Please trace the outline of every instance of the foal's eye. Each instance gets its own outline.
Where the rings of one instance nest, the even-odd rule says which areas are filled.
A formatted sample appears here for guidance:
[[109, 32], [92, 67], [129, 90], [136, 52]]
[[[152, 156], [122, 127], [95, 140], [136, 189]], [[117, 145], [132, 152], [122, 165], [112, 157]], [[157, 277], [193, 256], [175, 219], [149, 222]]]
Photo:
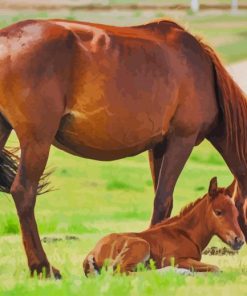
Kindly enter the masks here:
[[218, 209], [216, 211], [215, 209], [215, 213], [217, 216], [221, 216], [222, 215], [222, 211]]

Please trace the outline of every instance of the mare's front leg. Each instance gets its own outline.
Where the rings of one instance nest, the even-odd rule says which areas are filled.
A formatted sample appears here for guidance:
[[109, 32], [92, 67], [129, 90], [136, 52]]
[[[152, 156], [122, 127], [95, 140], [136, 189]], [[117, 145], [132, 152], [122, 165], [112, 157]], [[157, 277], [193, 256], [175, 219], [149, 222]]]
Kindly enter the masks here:
[[197, 137], [197, 133], [185, 136], [177, 135], [174, 133], [167, 136], [166, 141], [166, 145], [163, 146], [163, 155], [161, 158], [161, 145], [159, 149], [159, 153], [155, 152], [155, 148], [150, 152], [150, 156], [152, 173], [156, 190], [154, 202], [154, 206], [152, 218], [151, 223], [153, 225], [157, 223], [170, 216], [172, 210], [173, 202], [173, 193], [175, 185], [180, 174], [186, 162], [189, 157], [196, 142]]
[[203, 263], [199, 261], [189, 258], [185, 258], [187, 259], [183, 259], [176, 261], [176, 267], [180, 268], [184, 268], [192, 271], [199, 272], [218, 272], [221, 270], [216, 266], [212, 265]]
[[[11, 113], [9, 114], [20, 143], [21, 153], [20, 162], [16, 176], [10, 190], [14, 200], [21, 228], [23, 242], [30, 270], [32, 276], [36, 271], [39, 275], [44, 271], [46, 276], [54, 275], [57, 279], [61, 277], [58, 270], [50, 266], [47, 258], [41, 243], [35, 218], [34, 209], [36, 201], [36, 194], [40, 178], [45, 168], [49, 154], [50, 147], [57, 132], [64, 108], [60, 90], [52, 79], [50, 79], [50, 85], [47, 81], [46, 85], [40, 84], [43, 88], [35, 94], [30, 91], [30, 97], [25, 100], [20, 100], [22, 113], [22, 117], [20, 120], [17, 115], [20, 114], [17, 110], [13, 110], [13, 114], [18, 114], [11, 117]], [[18, 104], [12, 108], [20, 108]]]

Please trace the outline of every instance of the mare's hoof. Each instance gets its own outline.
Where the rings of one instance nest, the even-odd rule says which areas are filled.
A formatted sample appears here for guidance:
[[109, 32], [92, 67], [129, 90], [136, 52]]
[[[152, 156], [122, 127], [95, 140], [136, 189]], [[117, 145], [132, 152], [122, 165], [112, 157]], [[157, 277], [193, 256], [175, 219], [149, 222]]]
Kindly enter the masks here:
[[55, 280], [61, 280], [62, 279], [62, 275], [60, 274], [59, 270], [56, 269], [52, 267], [53, 277], [54, 275]]
[[55, 280], [61, 280], [62, 279], [62, 275], [59, 273], [55, 274], [54, 275]]
[[35, 276], [36, 274], [39, 279], [50, 278], [55, 278], [56, 280], [60, 280], [62, 277], [58, 269], [55, 268], [49, 265], [45, 264], [40, 264], [38, 265], [34, 265], [30, 267], [31, 273], [31, 277]]

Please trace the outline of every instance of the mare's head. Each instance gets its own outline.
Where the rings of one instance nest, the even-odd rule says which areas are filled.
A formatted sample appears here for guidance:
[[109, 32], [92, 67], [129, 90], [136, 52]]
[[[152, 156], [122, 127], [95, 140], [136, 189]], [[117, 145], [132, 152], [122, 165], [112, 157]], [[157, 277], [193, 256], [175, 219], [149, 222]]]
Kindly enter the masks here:
[[245, 241], [245, 239], [238, 222], [238, 211], [235, 205], [233, 200], [230, 195], [227, 188], [218, 188], [217, 182], [217, 178], [215, 176], [210, 182], [207, 196], [208, 200], [207, 219], [208, 224], [212, 230], [214, 234], [220, 237], [225, 243], [229, 245], [232, 249], [237, 250], [241, 248]]

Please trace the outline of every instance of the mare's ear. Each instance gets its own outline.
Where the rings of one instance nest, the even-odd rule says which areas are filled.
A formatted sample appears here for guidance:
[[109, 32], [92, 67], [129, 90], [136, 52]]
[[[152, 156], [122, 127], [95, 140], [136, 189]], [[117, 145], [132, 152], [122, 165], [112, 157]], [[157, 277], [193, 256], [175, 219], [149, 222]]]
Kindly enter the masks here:
[[213, 177], [210, 182], [208, 191], [208, 195], [212, 198], [216, 197], [218, 189], [217, 181], [217, 177]]
[[225, 191], [231, 198], [233, 195], [235, 190], [235, 186], [237, 182], [238, 181], [234, 178], [233, 182], [225, 189]]

